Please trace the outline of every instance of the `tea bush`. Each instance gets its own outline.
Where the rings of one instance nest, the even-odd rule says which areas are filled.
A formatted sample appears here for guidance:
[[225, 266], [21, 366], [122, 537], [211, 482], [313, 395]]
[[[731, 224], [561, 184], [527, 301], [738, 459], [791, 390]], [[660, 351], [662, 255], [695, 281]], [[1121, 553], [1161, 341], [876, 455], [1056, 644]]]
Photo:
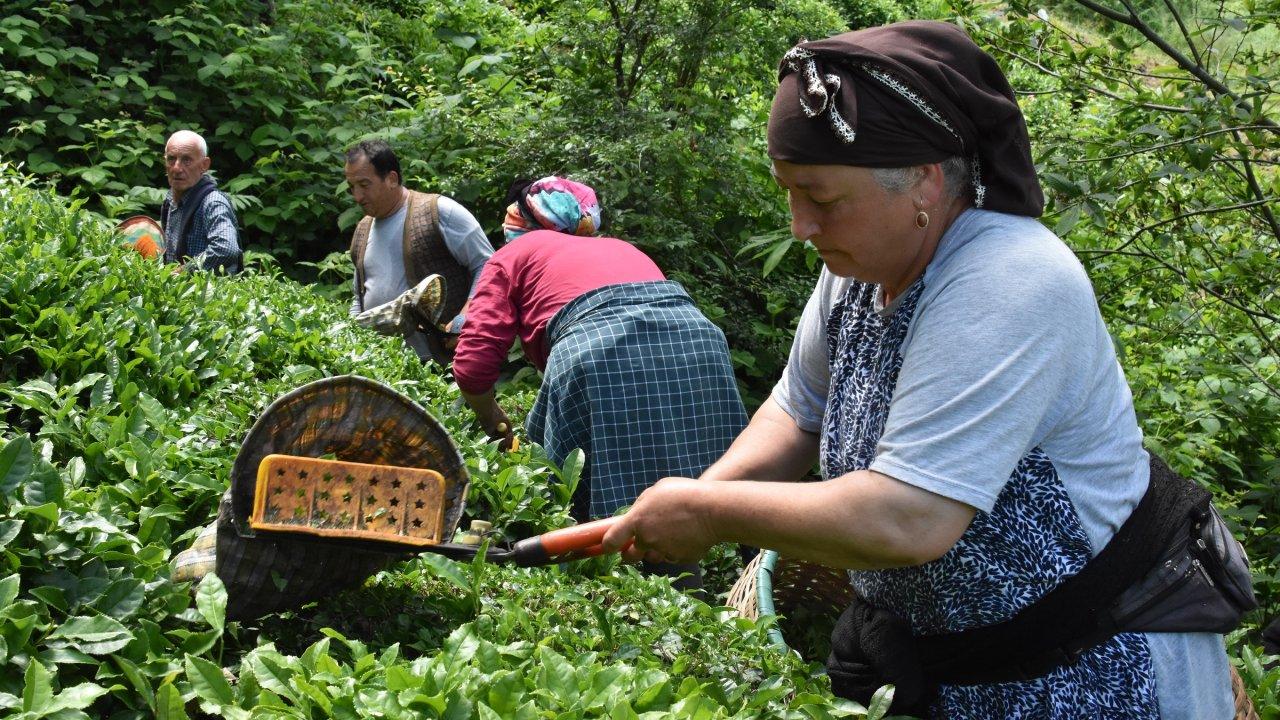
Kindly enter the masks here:
[[822, 678], [793, 656], [769, 649], [764, 626], [737, 619], [605, 560], [590, 568], [516, 570], [424, 557], [395, 567], [349, 595], [251, 624], [225, 623], [226, 590], [211, 576], [195, 592], [169, 580], [169, 560], [212, 515], [241, 437], [264, 404], [303, 381], [356, 372], [392, 385], [429, 408], [459, 441], [474, 473], [470, 512], [503, 524], [522, 522], [542, 530], [566, 524], [566, 494], [555, 490], [555, 469], [536, 447], [505, 455], [451, 409], [458, 390], [418, 361], [403, 345], [352, 326], [342, 306], [270, 271], [229, 278], [175, 273], [118, 246], [102, 220], [9, 176], [0, 182], [0, 612], [0, 712], [18, 718], [182, 718], [208, 714], [231, 718], [340, 717], [661, 717], [863, 717], [863, 709], [831, 697]]
[[[1265, 716], [1280, 717], [1276, 683], [1252, 649], [1260, 625], [1280, 613], [1280, 366], [1276, 144], [1276, 0], [1119, 3], [1108, 16], [1095, 0], [1058, 0], [1043, 7], [1022, 2], [790, 0], [636, 0], [627, 14], [608, 1], [222, 0], [138, 2], [13, 0], [0, 19], [0, 156], [51, 182], [72, 206], [9, 178], [0, 192], [0, 437], [8, 439], [0, 470], [25, 478], [0, 517], [0, 599], [17, 598], [0, 627], [0, 661], [31, 676], [0, 675], [0, 691], [56, 714], [59, 702], [122, 713], [175, 708], [192, 698], [207, 662], [234, 667], [266, 637], [278, 643], [266, 666], [296, 668], [327, 627], [344, 636], [315, 651], [343, 668], [287, 672], [290, 693], [245, 681], [224, 705], [268, 716], [302, 712], [345, 714], [375, 711], [319, 702], [306, 687], [381, 695], [404, 689], [353, 678], [381, 660], [354, 660], [348, 642], [383, 649], [405, 636], [391, 666], [428, 662], [461, 623], [500, 646], [520, 640], [491, 634], [481, 617], [515, 587], [558, 588], [555, 572], [510, 575], [496, 569], [466, 591], [441, 579], [444, 564], [384, 575], [366, 594], [221, 634], [165, 580], [164, 559], [208, 518], [223, 486], [234, 444], [266, 401], [310, 378], [353, 371], [391, 383], [441, 417], [472, 460], [474, 514], [523, 527], [555, 527], [565, 519], [554, 468], [534, 450], [502, 457], [451, 410], [457, 391], [395, 343], [351, 327], [343, 314], [351, 267], [341, 253], [356, 214], [342, 194], [340, 149], [366, 134], [386, 135], [400, 148], [409, 185], [450, 193], [468, 205], [495, 239], [508, 180], [559, 171], [586, 180], [601, 192], [608, 231], [641, 245], [726, 332], [745, 399], [758, 404], [779, 374], [818, 259], [787, 232], [785, 198], [772, 184], [762, 133], [778, 56], [796, 39], [913, 15], [957, 21], [1006, 68], [1026, 115], [1048, 203], [1045, 220], [1084, 260], [1131, 385], [1143, 432], [1177, 469], [1210, 487], [1251, 554], [1262, 607], [1230, 644]], [[232, 281], [169, 274], [115, 251], [85, 209], [113, 217], [158, 206], [163, 180], [157, 157], [166, 133], [186, 125], [204, 131], [262, 271]], [[642, 591], [626, 577], [582, 580], [596, 599]], [[129, 643], [96, 672], [84, 659], [126, 637], [99, 616], [128, 626]], [[528, 377], [505, 389], [511, 406], [528, 407]], [[1133, 9], [1176, 56], [1124, 21]], [[551, 601], [530, 611], [548, 625], [563, 608]], [[386, 621], [361, 622], [360, 603], [385, 613]], [[390, 595], [413, 605], [411, 617], [378, 600]], [[227, 698], [211, 674], [200, 698]], [[749, 712], [728, 695], [715, 697], [728, 714]], [[328, 282], [303, 289], [284, 275]], [[598, 647], [555, 650], [566, 659]]]

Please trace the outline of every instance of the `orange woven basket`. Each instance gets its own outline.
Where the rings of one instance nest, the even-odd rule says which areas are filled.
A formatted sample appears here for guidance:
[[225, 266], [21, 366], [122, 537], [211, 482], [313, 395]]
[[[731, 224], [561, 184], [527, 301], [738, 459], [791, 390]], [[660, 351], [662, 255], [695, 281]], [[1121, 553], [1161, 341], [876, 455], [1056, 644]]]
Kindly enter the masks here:
[[162, 257], [165, 249], [165, 240], [163, 231], [159, 223], [150, 217], [138, 215], [127, 218], [117, 225], [116, 230], [125, 245], [134, 249], [146, 259], [157, 259]]

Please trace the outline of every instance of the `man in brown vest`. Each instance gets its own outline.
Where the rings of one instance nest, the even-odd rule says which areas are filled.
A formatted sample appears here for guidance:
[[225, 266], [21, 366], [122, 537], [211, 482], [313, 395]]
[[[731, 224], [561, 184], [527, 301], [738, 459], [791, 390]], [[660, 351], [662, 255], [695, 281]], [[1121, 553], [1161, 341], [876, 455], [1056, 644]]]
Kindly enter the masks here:
[[431, 358], [444, 365], [451, 361], [452, 348], [465, 320], [465, 311], [477, 277], [494, 249], [472, 214], [455, 201], [441, 195], [416, 192], [403, 187], [399, 161], [391, 147], [382, 140], [368, 140], [355, 145], [347, 152], [344, 173], [353, 199], [367, 214], [356, 227], [350, 248], [355, 270], [352, 316], [394, 301], [433, 273], [444, 279], [444, 295], [437, 313], [439, 324], [423, 323], [406, 334], [406, 340], [424, 360]]

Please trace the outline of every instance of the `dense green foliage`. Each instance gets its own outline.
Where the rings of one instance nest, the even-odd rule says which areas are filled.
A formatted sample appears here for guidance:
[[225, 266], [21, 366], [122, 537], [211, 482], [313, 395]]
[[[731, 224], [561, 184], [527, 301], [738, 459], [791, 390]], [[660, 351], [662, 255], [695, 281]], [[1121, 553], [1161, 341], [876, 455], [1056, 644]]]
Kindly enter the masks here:
[[345, 600], [249, 626], [224, 623], [225, 591], [216, 578], [206, 579], [195, 594], [168, 580], [170, 555], [210, 518], [238, 444], [254, 414], [270, 399], [306, 379], [352, 371], [390, 383], [442, 417], [465, 451], [476, 487], [468, 511], [506, 525], [522, 521], [543, 529], [564, 524], [567, 497], [550, 486], [553, 469], [537, 449], [504, 454], [447, 410], [456, 395], [404, 348], [346, 324], [340, 307], [285, 279], [265, 274], [230, 280], [199, 275], [174, 275], [115, 246], [106, 225], [7, 179], [0, 194], [0, 357], [5, 358], [0, 396], [0, 711], [23, 718], [176, 718], [196, 710], [227, 717], [539, 717], [547, 711], [566, 717], [659, 717], [672, 713], [724, 717], [850, 717], [864, 714], [851, 704], [834, 700], [798, 658], [767, 649], [764, 627], [736, 619], [630, 571], [598, 575], [612, 566], [513, 571], [428, 557], [400, 566]]
[[[773, 186], [762, 142], [775, 61], [795, 39], [916, 15], [957, 21], [1003, 65], [1020, 96], [1049, 203], [1044, 218], [1084, 259], [1125, 368], [1147, 440], [1178, 469], [1210, 487], [1250, 553], [1262, 608], [1230, 642], [1265, 717], [1280, 718], [1280, 671], [1265, 672], [1250, 646], [1260, 625], [1280, 612], [1280, 265], [1277, 0], [1022, 3], [691, 0], [466, 0], [61, 2], [14, 0], [0, 20], [0, 153], [83, 207], [66, 212], [49, 195], [5, 184], [0, 196], [0, 444], [0, 601], [0, 666], [25, 675], [0, 674], [0, 701], [145, 715], [199, 694], [206, 708], [286, 705], [341, 717], [389, 702], [474, 703], [462, 716], [508, 716], [508, 698], [553, 712], [558, 707], [535, 666], [560, 666], [548, 653], [611, 674], [637, 713], [705, 702], [748, 717], [759, 710], [743, 687], [796, 689], [761, 701], [820, 716], [831, 700], [795, 661], [761, 652], [762, 633], [720, 623], [712, 612], [629, 575], [576, 578], [571, 592], [559, 575], [420, 565], [385, 575], [362, 595], [252, 628], [219, 627], [215, 587], [201, 609], [167, 581], [167, 556], [210, 516], [240, 435], [267, 400], [316, 376], [356, 371], [395, 385], [441, 416], [472, 459], [476, 516], [533, 528], [561, 525], [565, 498], [550, 481], [559, 472], [534, 450], [505, 458], [449, 409], [457, 391], [394, 343], [348, 327], [341, 309], [351, 266], [339, 252], [356, 217], [341, 180], [341, 150], [353, 140], [377, 133], [400, 148], [410, 186], [447, 192], [468, 205], [496, 240], [504, 190], [513, 178], [560, 172], [588, 181], [600, 191], [609, 231], [643, 246], [726, 332], [748, 402], [758, 402], [780, 371], [818, 259], [788, 234], [785, 199]], [[230, 282], [160, 273], [155, 267], [112, 253], [91, 213], [114, 218], [157, 208], [162, 194], [161, 144], [178, 127], [193, 127], [209, 137], [216, 175], [235, 197], [245, 237], [268, 269]], [[574, 610], [575, 592], [591, 598], [607, 647], [585, 637], [543, 641]], [[224, 690], [207, 663], [238, 668], [243, 681]], [[506, 388], [508, 406], [528, 407], [529, 382]], [[281, 275], [322, 281], [303, 289]], [[441, 658], [444, 642], [467, 658]], [[340, 637], [308, 651], [324, 632]]]
[[799, 278], [767, 284], [731, 265], [733, 254], [750, 234], [783, 226], [785, 205], [769, 179], [759, 132], [767, 108], [768, 68], [795, 39], [841, 28], [840, 11], [820, 0], [783, 0], [766, 9], [742, 0], [670, 0], [636, 3], [628, 12], [611, 3], [544, 2], [510, 6], [486, 0], [455, 3], [246, 2], [74, 3], [20, 0], [0, 23], [0, 126], [0, 155], [20, 162], [110, 217], [155, 210], [162, 197], [161, 149], [168, 132], [190, 126], [209, 138], [215, 173], [236, 198], [245, 240], [282, 260], [316, 261], [345, 246], [358, 212], [343, 193], [341, 151], [351, 142], [372, 133], [391, 138], [400, 152], [409, 185], [446, 192], [468, 205], [494, 239], [500, 239], [501, 200], [511, 180], [561, 171], [593, 184], [603, 199], [609, 231], [638, 243], [690, 288], [741, 347], [760, 348], [735, 354], [745, 377], [773, 378], [789, 341], [790, 304], [808, 282]]

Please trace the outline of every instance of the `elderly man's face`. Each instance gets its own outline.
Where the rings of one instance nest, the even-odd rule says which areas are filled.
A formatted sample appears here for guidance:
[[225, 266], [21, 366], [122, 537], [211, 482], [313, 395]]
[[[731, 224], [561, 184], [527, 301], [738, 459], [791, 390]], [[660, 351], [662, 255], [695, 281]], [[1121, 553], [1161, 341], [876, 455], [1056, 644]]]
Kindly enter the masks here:
[[201, 152], [198, 140], [192, 135], [177, 134], [166, 143], [164, 159], [168, 182], [175, 195], [181, 195], [195, 185], [210, 167], [210, 159]]
[[883, 285], [896, 292], [902, 289], [898, 287], [918, 262], [920, 253], [927, 250], [924, 237], [912, 221], [916, 213], [912, 192], [890, 193], [877, 183], [870, 169], [843, 165], [802, 165], [778, 160], [774, 162], [774, 178], [787, 193], [792, 216], [792, 232], [797, 239], [811, 242], [818, 251], [825, 265], [835, 275]]
[[371, 162], [363, 156], [358, 156], [354, 162], [346, 162], [344, 173], [349, 186], [349, 191], [357, 204], [364, 210], [365, 214], [377, 218], [389, 217], [398, 207], [402, 198], [402, 189], [398, 172], [391, 171], [384, 177], [380, 178]]

